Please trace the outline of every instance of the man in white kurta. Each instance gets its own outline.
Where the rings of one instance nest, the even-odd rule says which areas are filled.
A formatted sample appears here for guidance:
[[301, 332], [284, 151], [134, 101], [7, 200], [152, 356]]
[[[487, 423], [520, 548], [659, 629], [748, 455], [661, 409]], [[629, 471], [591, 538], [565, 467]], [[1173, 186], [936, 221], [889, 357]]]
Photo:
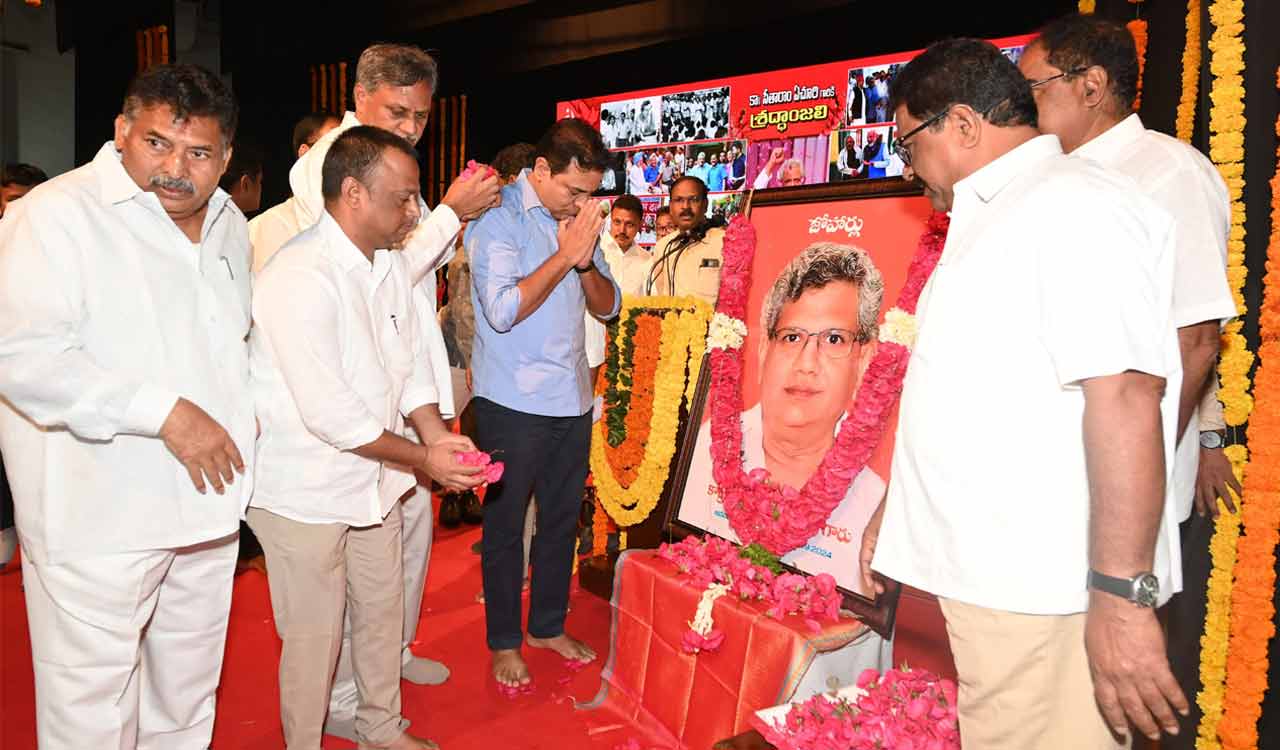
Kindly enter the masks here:
[[[1124, 26], [1101, 18], [1072, 14], [1049, 24], [1025, 50], [1017, 65], [1032, 83], [1042, 130], [1060, 136], [1065, 151], [1094, 161], [1132, 178], [1142, 193], [1170, 213], [1177, 227], [1173, 303], [1184, 374], [1180, 399], [1178, 441], [1171, 482], [1176, 519], [1181, 522], [1183, 593], [1173, 599], [1168, 612], [1169, 656], [1184, 692], [1199, 690], [1200, 640], [1204, 620], [1207, 580], [1210, 569], [1209, 541], [1218, 507], [1215, 499], [1196, 498], [1198, 474], [1230, 504], [1224, 485], [1235, 481], [1223, 451], [1221, 407], [1216, 401], [1217, 379], [1210, 373], [1218, 355], [1221, 326], [1237, 314], [1226, 276], [1229, 209], [1227, 186], [1210, 160], [1190, 145], [1146, 127], [1133, 109], [1139, 66], [1132, 36]], [[1194, 705], [1191, 714], [1181, 719], [1181, 736], [1161, 741], [1171, 749], [1194, 747], [1200, 712]], [[1200, 515], [1192, 519], [1193, 500], [1200, 506]]]
[[239, 518], [250, 494], [255, 428], [245, 341], [249, 328], [249, 252], [244, 216], [216, 185], [229, 157], [237, 110], [230, 93], [214, 75], [193, 66], [160, 66], [133, 81], [113, 141], [105, 144], [92, 161], [31, 191], [0, 224], [0, 390], [0, 440], [15, 498], [35, 677], [38, 744], [42, 748], [206, 748], [210, 740], [235, 567]]
[[[1028, 81], [994, 46], [974, 39], [938, 42], [902, 70], [895, 81], [895, 118], [902, 133], [896, 149], [937, 210], [950, 210], [951, 222], [942, 256], [918, 303], [918, 333], [904, 382], [888, 495], [871, 566], [887, 576], [939, 596], [959, 677], [958, 711], [965, 748], [1111, 748], [1125, 745], [1132, 725], [1147, 735], [1176, 726], [1173, 715], [1187, 704], [1170, 672], [1154, 607], [1179, 588], [1176, 521], [1166, 485], [1174, 453], [1181, 368], [1173, 311], [1174, 232], [1170, 217], [1135, 191], [1132, 182], [1087, 160], [1066, 157], [1056, 136], [1039, 135]], [[1019, 419], [1016, 432], [989, 416], [992, 404]], [[975, 332], [993, 330], [997, 343], [974, 350]]]
[[[354, 731], [361, 746], [408, 750], [431, 745], [403, 732], [400, 702], [402, 634], [404, 618], [400, 499], [414, 486], [414, 469], [456, 489], [476, 485], [454, 454], [475, 448], [469, 439], [449, 433], [436, 406], [449, 383], [435, 378], [414, 304], [410, 272], [400, 251], [387, 250], [417, 223], [418, 171], [413, 150], [402, 140], [373, 126], [349, 129], [333, 143], [324, 168], [326, 210], [319, 222], [286, 245], [258, 277], [250, 348], [254, 396], [262, 426], [261, 461], [248, 521], [266, 551], [274, 614], [284, 645], [279, 669], [286, 745], [291, 748], [318, 748], [328, 707], [333, 671], [345, 640], [358, 689]], [[402, 438], [407, 416], [426, 446]]]
[[[359, 60], [356, 73], [355, 112], [346, 112], [340, 124], [326, 133], [292, 166], [290, 177], [295, 213], [302, 228], [315, 223], [323, 212], [321, 180], [323, 162], [333, 142], [346, 131], [361, 124], [380, 127], [415, 145], [425, 129], [437, 80], [436, 62], [423, 51], [413, 46], [381, 44], [365, 49]], [[436, 382], [450, 383], [447, 351], [436, 321], [436, 271], [452, 258], [455, 238], [463, 222], [476, 218], [498, 201], [499, 181], [477, 174], [466, 180], [456, 180], [435, 210], [428, 210], [424, 200], [417, 198], [422, 219], [405, 241], [403, 249], [414, 282], [415, 306], [426, 337], [425, 345]], [[402, 654], [405, 678], [419, 684], [441, 684], [450, 673], [442, 663], [414, 655], [409, 647], [416, 635], [431, 544], [433, 518], [429, 487], [417, 487], [412, 497], [404, 502], [404, 557], [406, 613]], [[328, 728], [331, 733], [351, 739], [356, 705], [355, 681], [344, 658], [334, 685]], [[439, 393], [439, 410], [447, 419], [455, 413], [451, 388]]]
[[[261, 213], [248, 222], [250, 242], [253, 252], [253, 271], [255, 275], [279, 249], [308, 225], [303, 225], [296, 199], [291, 197]], [[304, 117], [295, 126], [293, 136], [293, 146], [296, 156], [300, 158], [307, 153], [324, 134], [338, 125], [341, 120], [336, 115], [312, 113]]]

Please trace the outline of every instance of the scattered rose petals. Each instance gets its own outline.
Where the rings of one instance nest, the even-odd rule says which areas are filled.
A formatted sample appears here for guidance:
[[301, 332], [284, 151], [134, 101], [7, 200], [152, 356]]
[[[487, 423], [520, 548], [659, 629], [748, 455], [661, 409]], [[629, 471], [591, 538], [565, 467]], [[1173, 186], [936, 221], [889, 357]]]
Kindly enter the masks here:
[[513, 700], [521, 696], [535, 694], [535, 684], [531, 681], [523, 685], [512, 686], [500, 683], [496, 683], [499, 693], [505, 697]]

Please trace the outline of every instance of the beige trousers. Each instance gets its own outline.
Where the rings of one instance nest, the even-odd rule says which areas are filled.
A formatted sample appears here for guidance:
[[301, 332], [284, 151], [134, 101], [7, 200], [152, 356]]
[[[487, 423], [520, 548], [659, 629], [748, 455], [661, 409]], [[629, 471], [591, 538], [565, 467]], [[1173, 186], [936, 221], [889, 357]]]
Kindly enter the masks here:
[[1129, 741], [1114, 738], [1097, 706], [1084, 643], [1085, 614], [1057, 616], [1027, 615], [989, 609], [949, 599], [940, 599], [959, 678], [958, 713], [964, 750], [1110, 750], [1129, 747]]
[[258, 508], [249, 508], [247, 521], [263, 545], [266, 556], [274, 617], [283, 645], [279, 670], [282, 720], [287, 750], [319, 750], [335, 668], [343, 638], [344, 613], [349, 610], [351, 623], [351, 658], [360, 699], [356, 715], [356, 733], [362, 744], [387, 745], [400, 736], [400, 691], [401, 643], [404, 616], [400, 513], [395, 509], [379, 526], [351, 527], [344, 524], [310, 524], [297, 522]]

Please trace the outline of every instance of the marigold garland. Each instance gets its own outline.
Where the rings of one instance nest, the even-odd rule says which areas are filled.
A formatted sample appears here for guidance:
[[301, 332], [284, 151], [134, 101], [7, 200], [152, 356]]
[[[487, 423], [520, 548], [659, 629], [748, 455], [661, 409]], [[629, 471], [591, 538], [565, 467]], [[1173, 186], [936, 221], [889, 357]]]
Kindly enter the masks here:
[[1186, 35], [1182, 60], [1182, 91], [1177, 110], [1176, 123], [1176, 135], [1178, 139], [1190, 143], [1194, 130], [1194, 122], [1198, 100], [1198, 88], [1201, 58], [1201, 0], [1187, 0]]
[[591, 465], [599, 504], [620, 529], [620, 545], [627, 527], [641, 522], [653, 512], [667, 479], [674, 454], [681, 406], [692, 392], [687, 383], [696, 381], [700, 370], [702, 349], [698, 342], [705, 338], [711, 307], [692, 298], [651, 297], [639, 298], [625, 297], [614, 352], [632, 351], [631, 369], [611, 368], [609, 388], [621, 388], [629, 391], [629, 412], [624, 423], [626, 434], [617, 450], [611, 447], [605, 432], [609, 412], [592, 428]]
[[[1263, 287], [1264, 295], [1260, 315], [1260, 362], [1255, 381], [1256, 407], [1251, 416], [1246, 439], [1255, 459], [1245, 477], [1242, 513], [1244, 532], [1237, 545], [1236, 579], [1231, 592], [1230, 635], [1226, 664], [1226, 690], [1223, 715], [1217, 731], [1225, 748], [1257, 748], [1261, 703], [1268, 687], [1268, 644], [1274, 633], [1275, 551], [1280, 535], [1280, 473], [1276, 468], [1280, 457], [1280, 346], [1280, 166], [1270, 184], [1272, 192], [1271, 229]], [[1275, 129], [1280, 134], [1280, 118]]]
[[[1205, 628], [1200, 640], [1201, 648], [1199, 671], [1202, 687], [1196, 699], [1202, 713], [1196, 744], [1197, 750], [1216, 750], [1221, 747], [1216, 733], [1223, 713], [1225, 686], [1231, 594], [1240, 526], [1240, 516], [1227, 512], [1219, 500], [1220, 513], [1215, 521], [1215, 530], [1210, 543], [1210, 554], [1213, 567], [1208, 580]], [[1242, 469], [1246, 453], [1243, 446], [1236, 445], [1225, 448], [1238, 481], [1242, 478]]]
[[1135, 98], [1133, 104], [1133, 110], [1137, 111], [1140, 107], [1143, 87], [1143, 79], [1148, 41], [1148, 23], [1139, 17], [1128, 23], [1126, 27], [1130, 32], [1134, 40], [1135, 44], [1138, 67], [1138, 75]]
[[[1230, 611], [1238, 606], [1236, 588], [1253, 574], [1248, 572], [1232, 583], [1233, 575], [1245, 567], [1235, 565], [1238, 558], [1239, 520], [1224, 513], [1219, 515], [1211, 545], [1214, 557], [1205, 633], [1202, 639], [1201, 690], [1198, 700], [1204, 713], [1198, 732], [1197, 748], [1214, 750], [1222, 739], [1228, 748], [1244, 748], [1256, 745], [1256, 720], [1246, 727], [1246, 702], [1251, 691], [1244, 681], [1258, 679], [1241, 674], [1229, 653], [1227, 622], [1234, 642], [1237, 628]], [[1245, 208], [1242, 200], [1244, 147], [1244, 87], [1243, 0], [1213, 0], [1208, 11], [1215, 30], [1209, 41], [1211, 74], [1210, 156], [1227, 185], [1231, 206], [1231, 223], [1228, 238], [1228, 279], [1240, 317], [1247, 312], [1242, 292], [1247, 272], [1244, 262]], [[1249, 378], [1253, 357], [1241, 332], [1243, 324], [1239, 316], [1225, 326], [1218, 370], [1220, 383], [1219, 395], [1227, 425], [1238, 426], [1247, 421], [1253, 406]], [[1249, 480], [1247, 449], [1234, 445], [1226, 452], [1237, 475]], [[1242, 514], [1249, 514], [1247, 496], [1241, 504]], [[1224, 661], [1227, 677], [1225, 686], [1221, 675]]]
[[1096, 0], [1078, 0], [1078, 7], [1079, 13], [1087, 15], [1095, 12]]

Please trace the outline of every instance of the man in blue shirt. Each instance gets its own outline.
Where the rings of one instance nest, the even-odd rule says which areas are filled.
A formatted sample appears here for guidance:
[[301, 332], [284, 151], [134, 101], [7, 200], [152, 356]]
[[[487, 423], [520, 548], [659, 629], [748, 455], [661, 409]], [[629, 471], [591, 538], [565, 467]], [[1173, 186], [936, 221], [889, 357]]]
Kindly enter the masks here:
[[720, 162], [717, 153], [712, 153], [710, 157], [710, 166], [708, 170], [707, 183], [708, 189], [713, 192], [723, 191], [725, 189], [726, 171], [726, 165]]
[[577, 522], [588, 466], [593, 393], [584, 344], [584, 310], [603, 320], [616, 316], [622, 299], [598, 242], [603, 219], [599, 201], [590, 200], [611, 160], [599, 133], [578, 119], [564, 119], [553, 125], [536, 146], [534, 167], [503, 189], [502, 203], [469, 227], [464, 238], [471, 263], [476, 332], [472, 357], [478, 447], [506, 463], [504, 477], [487, 490], [483, 525], [482, 564], [488, 645], [493, 653], [493, 675], [500, 684], [513, 687], [530, 683], [529, 670], [521, 654], [522, 531], [529, 495], [536, 492], [536, 533], [531, 552], [532, 578], [527, 642], [531, 647], [551, 649], [569, 660], [592, 660], [596, 652], [564, 631]]

